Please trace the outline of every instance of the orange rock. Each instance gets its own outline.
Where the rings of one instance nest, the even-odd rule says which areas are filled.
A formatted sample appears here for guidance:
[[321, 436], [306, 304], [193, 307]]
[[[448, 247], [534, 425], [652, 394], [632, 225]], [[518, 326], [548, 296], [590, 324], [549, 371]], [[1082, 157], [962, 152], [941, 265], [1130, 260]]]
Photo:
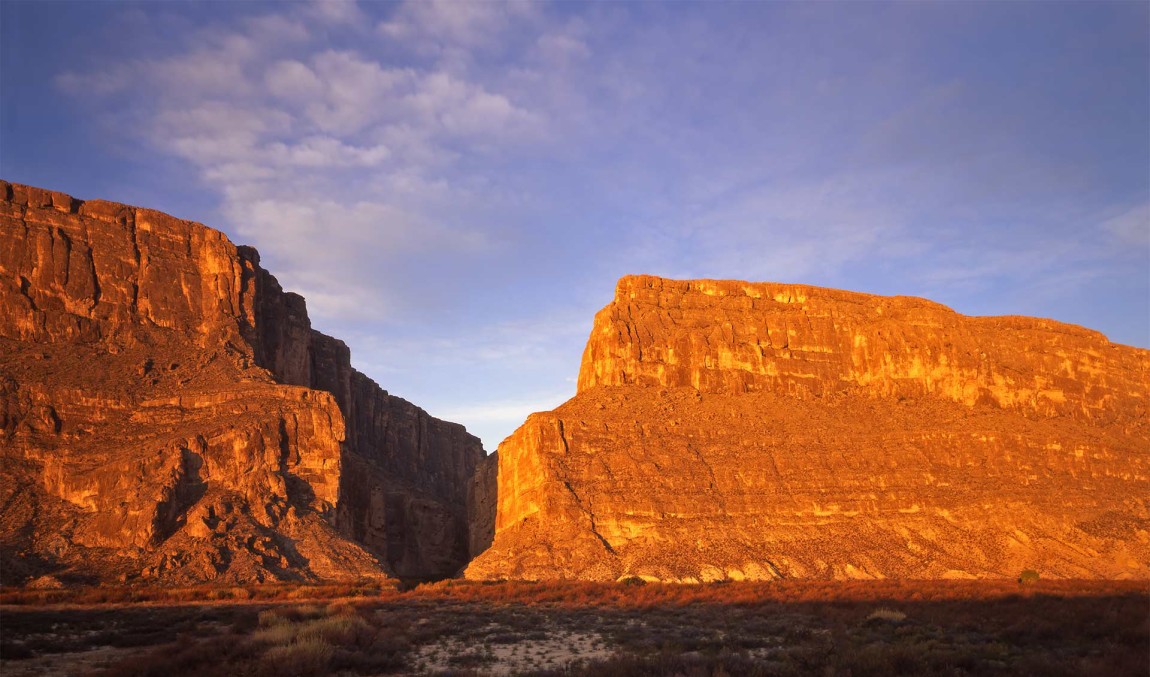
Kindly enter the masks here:
[[614, 302], [598, 313], [579, 374], [579, 390], [599, 385], [686, 386], [714, 394], [765, 391], [803, 398], [848, 394], [866, 397], [938, 398], [972, 406], [983, 402], [1027, 415], [1068, 416], [1102, 422], [1145, 418], [1150, 415], [1145, 388], [1150, 379], [1150, 352], [1110, 343], [1097, 332], [1048, 320], [1023, 317], [965, 317], [929, 300], [907, 297], [885, 297], [799, 285], [702, 280], [676, 281], [644, 276], [621, 278]]
[[178, 581], [345, 578], [366, 575], [440, 576], [455, 573], [469, 556], [468, 494], [474, 471], [485, 455], [477, 438], [384, 391], [352, 367], [346, 344], [311, 329], [303, 297], [283, 291], [274, 277], [262, 269], [255, 249], [234, 246], [222, 233], [151, 210], [100, 201], [81, 202], [63, 194], [0, 181], [0, 506], [0, 568], [6, 583], [50, 570], [104, 578], [140, 575]]
[[629, 576], [685, 582], [793, 577], [862, 578], [1009, 577], [1033, 568], [1046, 577], [1150, 577], [1150, 458], [1150, 351], [1112, 344], [1098, 333], [1044, 319], [965, 317], [924, 299], [879, 297], [807, 286], [629, 277], [621, 279], [614, 301], [598, 313], [583, 359], [577, 395], [553, 412], [535, 414], [498, 448], [498, 508], [494, 544], [467, 567], [468, 578], [569, 578], [608, 580]]

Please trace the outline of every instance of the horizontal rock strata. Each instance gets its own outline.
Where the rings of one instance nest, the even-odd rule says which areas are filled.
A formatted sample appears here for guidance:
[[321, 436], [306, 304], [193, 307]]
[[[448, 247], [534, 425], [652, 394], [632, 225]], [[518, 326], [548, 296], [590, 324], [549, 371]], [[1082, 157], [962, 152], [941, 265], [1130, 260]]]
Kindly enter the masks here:
[[555, 411], [534, 415], [498, 448], [498, 504], [494, 544], [467, 568], [467, 577], [611, 580], [629, 576], [687, 582], [788, 577], [863, 578], [1014, 577], [1027, 568], [1052, 577], [1150, 577], [1150, 351], [1112, 344], [1098, 333], [1044, 319], [966, 317], [924, 299], [882, 297], [797, 285], [627, 277], [620, 281], [614, 301], [597, 314], [580, 370], [578, 395]]
[[0, 563], [6, 583], [53, 570], [80, 580], [141, 577], [184, 581], [349, 578], [382, 574], [419, 577], [450, 576], [466, 563], [471, 543], [467, 507], [472, 474], [485, 455], [478, 439], [382, 389], [352, 367], [346, 345], [311, 328], [303, 298], [283, 291], [251, 248], [234, 246], [221, 232], [154, 211], [0, 182]]

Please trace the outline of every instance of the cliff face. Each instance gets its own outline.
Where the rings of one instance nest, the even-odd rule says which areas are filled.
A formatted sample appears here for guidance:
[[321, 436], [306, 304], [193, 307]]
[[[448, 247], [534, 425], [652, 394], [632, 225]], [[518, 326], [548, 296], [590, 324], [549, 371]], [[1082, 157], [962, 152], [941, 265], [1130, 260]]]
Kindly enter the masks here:
[[467, 561], [469, 546], [467, 496], [474, 469], [484, 456], [478, 439], [386, 392], [351, 367], [346, 345], [311, 329], [302, 297], [282, 291], [251, 248], [236, 247], [217, 231], [151, 211], [0, 182], [0, 475], [0, 551], [6, 581], [50, 570], [97, 578], [146, 576], [175, 580], [236, 580], [342, 578], [384, 573], [408, 576], [449, 576]]
[[241, 323], [257, 364], [270, 370], [279, 382], [304, 386], [332, 393], [346, 421], [346, 446], [352, 452], [340, 477], [339, 525], [355, 540], [385, 555], [396, 575], [415, 577], [441, 577], [454, 575], [469, 559], [468, 489], [478, 463], [486, 456], [479, 440], [457, 424], [436, 419], [412, 404], [381, 389], [376, 383], [350, 366], [350, 353], [345, 343], [311, 329], [302, 296], [283, 292], [275, 278], [260, 268], [256, 250], [240, 246], [239, 255], [251, 279], [253, 301], [248, 308], [252, 323]]
[[936, 398], [970, 406], [985, 404], [1031, 416], [1065, 416], [1104, 423], [1149, 415], [1145, 384], [1150, 376], [1150, 359], [1146, 352], [1110, 343], [1098, 332], [1043, 319], [1023, 317], [965, 317], [929, 300], [906, 297], [885, 297], [799, 285], [759, 284], [729, 281], [675, 281], [636, 275], [620, 280], [615, 300], [598, 314], [583, 358], [579, 378], [579, 391], [598, 385], [687, 386], [709, 393], [773, 392], [803, 399], [842, 394], [882, 398]]
[[598, 314], [582, 363], [577, 396], [553, 412], [534, 415], [498, 448], [498, 508], [493, 546], [467, 568], [467, 577], [615, 579], [624, 576], [683, 581], [787, 577], [927, 577], [1015, 576], [1027, 567], [1053, 577], [1150, 577], [1150, 416], [1150, 351], [1111, 344], [1095, 332], [1046, 320], [1023, 318], [968, 318], [927, 300], [879, 297], [804, 286], [628, 277], [620, 281], [614, 301]]

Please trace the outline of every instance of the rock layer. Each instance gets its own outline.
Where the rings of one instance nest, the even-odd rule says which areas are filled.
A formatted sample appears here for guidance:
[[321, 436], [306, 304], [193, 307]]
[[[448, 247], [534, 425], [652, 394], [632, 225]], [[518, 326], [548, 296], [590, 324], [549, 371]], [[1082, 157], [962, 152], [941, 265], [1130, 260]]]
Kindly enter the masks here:
[[1025, 317], [964, 317], [937, 303], [920, 298], [879, 296], [799, 285], [761, 284], [727, 281], [675, 281], [636, 275], [621, 279], [614, 302], [598, 313], [579, 373], [579, 390], [599, 385], [688, 386], [707, 393], [772, 392], [800, 398], [849, 393], [856, 396], [908, 398], [930, 397], [970, 405], [984, 404], [1039, 417], [1068, 416], [1104, 423], [1150, 416], [1146, 393], [1150, 362], [1146, 352], [1109, 343], [1101, 333], [1049, 320]]
[[185, 581], [342, 578], [382, 574], [421, 577], [449, 576], [466, 563], [469, 554], [468, 493], [474, 470], [485, 456], [477, 438], [384, 391], [352, 367], [346, 345], [311, 328], [303, 298], [283, 291], [252, 248], [235, 246], [220, 232], [153, 211], [100, 201], [83, 202], [60, 193], [0, 182], [0, 472], [0, 548], [5, 582], [54, 570], [76, 577], [142, 576]]
[[578, 395], [554, 411], [534, 415], [498, 448], [498, 503], [494, 544], [467, 568], [469, 578], [567, 578], [609, 580], [627, 576], [680, 581], [790, 577], [859, 578], [1013, 577], [1026, 568], [1054, 577], [1150, 577], [1150, 416], [1150, 351], [1112, 344], [1095, 332], [1043, 319], [966, 317], [924, 299], [882, 297], [797, 285], [627, 277], [620, 281], [614, 301], [597, 315], [580, 371]]

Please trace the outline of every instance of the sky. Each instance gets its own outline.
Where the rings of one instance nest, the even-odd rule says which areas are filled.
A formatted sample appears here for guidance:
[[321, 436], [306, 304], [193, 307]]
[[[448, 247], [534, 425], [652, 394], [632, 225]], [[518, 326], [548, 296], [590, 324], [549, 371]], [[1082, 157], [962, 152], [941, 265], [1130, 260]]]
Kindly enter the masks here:
[[469, 428], [491, 451], [532, 412], [551, 409], [574, 394], [579, 361], [595, 312], [611, 300], [616, 279], [627, 274], [803, 283], [879, 294], [924, 296], [970, 315], [1028, 314], [1088, 326], [1121, 343], [1150, 348], [1150, 2], [739, 2], [528, 3], [524, 2], [4, 2], [0, 2], [0, 179], [149, 207], [219, 228], [237, 243], [254, 245], [284, 288], [305, 295], [314, 327], [348, 342], [354, 364], [390, 392]]

